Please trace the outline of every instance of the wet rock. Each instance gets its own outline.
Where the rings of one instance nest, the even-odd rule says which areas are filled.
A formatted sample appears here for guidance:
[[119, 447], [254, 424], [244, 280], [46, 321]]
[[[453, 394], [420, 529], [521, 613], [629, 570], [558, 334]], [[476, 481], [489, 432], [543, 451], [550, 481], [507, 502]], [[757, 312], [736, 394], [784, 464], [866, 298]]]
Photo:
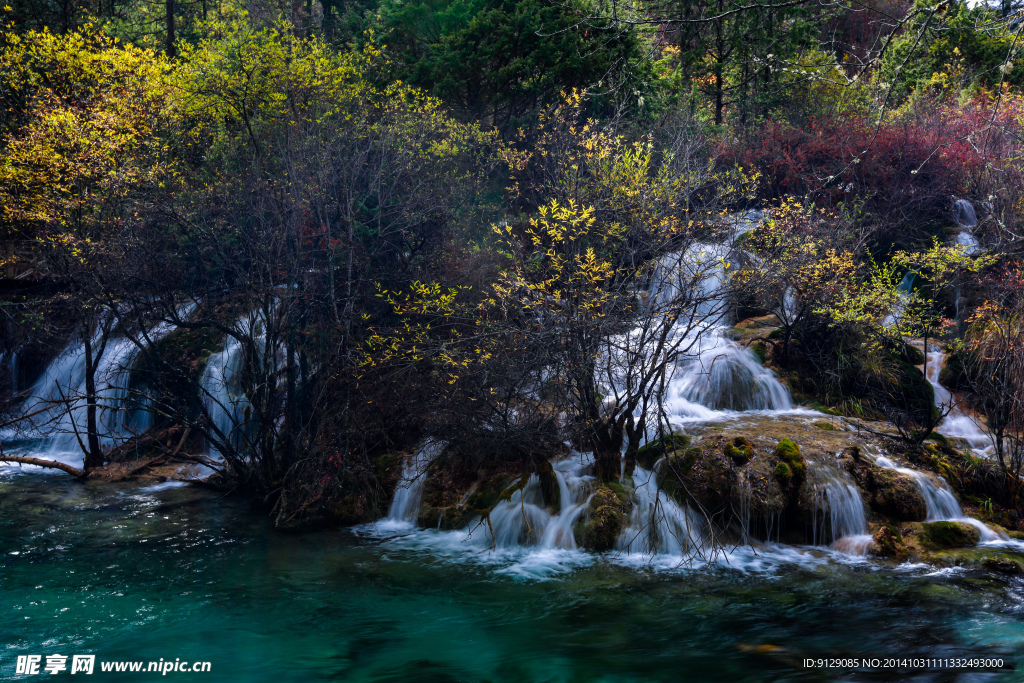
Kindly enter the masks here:
[[1015, 575], [1024, 574], [1024, 565], [1019, 560], [1004, 556], [997, 556], [987, 558], [982, 562], [982, 566], [991, 571], [1004, 574]]
[[857, 460], [851, 460], [848, 469], [856, 483], [864, 493], [865, 500], [875, 512], [894, 521], [923, 521], [927, 515], [927, 505], [916, 484], [912, 478], [895, 471], [879, 467], [861, 458]]
[[547, 459], [542, 459], [537, 462], [536, 469], [540, 482], [542, 497], [546, 506], [554, 510], [560, 509], [561, 501], [560, 489], [553, 467]]
[[925, 549], [940, 549], [973, 546], [980, 542], [980, 531], [972, 525], [961, 522], [938, 521], [922, 523], [918, 537], [921, 544]]
[[897, 528], [891, 525], [884, 525], [877, 530], [873, 535], [874, 553], [879, 556], [902, 561], [910, 558], [910, 551], [904, 543], [902, 536]]
[[597, 552], [611, 550], [625, 525], [627, 507], [625, 494], [620, 484], [618, 492], [610, 485], [602, 484], [597, 489], [591, 499], [589, 509], [589, 517], [576, 525], [575, 534], [577, 541], [581, 547]]

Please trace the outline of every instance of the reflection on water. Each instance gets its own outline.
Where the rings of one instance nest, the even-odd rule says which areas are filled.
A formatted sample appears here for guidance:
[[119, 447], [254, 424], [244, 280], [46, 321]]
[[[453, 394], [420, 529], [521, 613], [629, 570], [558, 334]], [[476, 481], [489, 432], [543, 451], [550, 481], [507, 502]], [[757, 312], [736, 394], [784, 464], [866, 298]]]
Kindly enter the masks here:
[[[13, 679], [16, 654], [96, 653], [99, 659], [148, 660], [181, 658], [212, 661], [212, 673], [194, 676], [205, 681], [540, 681], [821, 680], [821, 672], [801, 668], [802, 658], [894, 654], [935, 657], [1009, 653], [1024, 648], [1023, 586], [964, 570], [950, 572], [923, 565], [887, 569], [867, 561], [805, 549], [736, 549], [715, 565], [687, 569], [663, 555], [655, 566], [639, 555], [595, 556], [564, 548], [487, 553], [458, 535], [414, 530], [399, 522], [352, 530], [288, 533], [274, 530], [242, 503], [187, 488], [84, 486], [50, 477], [14, 475], [0, 481], [0, 626], [4, 635], [0, 680]], [[886, 680], [856, 673], [844, 680]]]

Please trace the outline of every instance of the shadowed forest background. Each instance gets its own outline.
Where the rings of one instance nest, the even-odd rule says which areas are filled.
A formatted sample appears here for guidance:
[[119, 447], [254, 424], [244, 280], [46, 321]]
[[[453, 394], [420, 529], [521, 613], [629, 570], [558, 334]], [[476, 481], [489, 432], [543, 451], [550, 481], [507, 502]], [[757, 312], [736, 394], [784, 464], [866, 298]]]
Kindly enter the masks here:
[[[748, 343], [801, 404], [890, 426], [889, 437], [927, 461], [1007, 528], [1021, 528], [1019, 474], [1024, 461], [1024, 118], [1018, 8], [956, 2], [565, 2], [550, 0], [302, 0], [289, 4], [204, 0], [6, 1], [0, 14], [0, 229], [3, 251], [2, 329], [5, 429], [61, 429], [83, 455], [81, 465], [53, 464], [84, 478], [112, 463], [155, 458], [207, 466], [211, 484], [248, 495], [279, 524], [365, 522], [386, 513], [406, 455], [433, 437], [446, 445], [431, 467], [457, 491], [480, 473], [545, 472], [551, 455], [569, 447], [593, 453], [596, 479], [613, 484], [647, 443], [670, 443], [672, 428], [662, 408], [666, 368], [695, 354], [703, 330], [727, 313], [736, 320], [773, 317], [773, 334]], [[946, 348], [943, 385], [963, 395], [994, 443], [991, 461], [924, 446], [945, 414], [917, 366], [926, 362], [910, 338]], [[119, 343], [135, 348], [128, 399], [149, 415], [116, 439], [96, 381], [105, 353]], [[85, 382], [80, 395], [52, 395], [23, 411], [27, 390], [69, 342], [81, 343]], [[728, 298], [705, 286], [723, 260], [680, 259], [696, 245], [720, 243], [735, 218], [757, 210], [764, 219], [741, 239], [744, 257], [726, 270]], [[200, 379], [227, 348], [236, 349], [234, 394], [214, 395]], [[783, 457], [773, 475], [785, 486], [801, 477], [801, 460]], [[667, 296], [651, 290], [668, 269], [677, 273]]]

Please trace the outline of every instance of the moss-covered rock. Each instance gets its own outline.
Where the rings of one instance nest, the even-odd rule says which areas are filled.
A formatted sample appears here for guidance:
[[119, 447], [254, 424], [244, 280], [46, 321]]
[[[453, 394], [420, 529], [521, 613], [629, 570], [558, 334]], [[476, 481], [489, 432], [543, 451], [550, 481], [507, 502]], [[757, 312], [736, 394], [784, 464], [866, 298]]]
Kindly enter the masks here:
[[575, 533], [577, 541], [581, 547], [598, 552], [612, 549], [625, 525], [627, 507], [624, 494], [603, 483], [597, 489], [591, 499], [587, 518], [576, 525]]
[[925, 363], [926, 357], [922, 351], [916, 347], [909, 344], [903, 344], [901, 349], [900, 358], [905, 362], [915, 366], [922, 365]]
[[749, 346], [751, 350], [762, 364], [767, 360], [768, 352], [767, 345], [762, 341], [756, 341]]
[[939, 374], [939, 381], [943, 386], [952, 391], [966, 391], [970, 390], [970, 383], [967, 374], [965, 364], [967, 357], [967, 351], [954, 351], [947, 356], [944, 365]]
[[674, 433], [648, 443], [638, 449], [636, 455], [636, 463], [646, 469], [651, 470], [656, 462], [667, 454], [682, 453], [690, 446], [691, 438], [687, 435]]
[[723, 447], [723, 453], [733, 461], [738, 467], [747, 464], [753, 457], [753, 449], [749, 441], [742, 437], [737, 437]]
[[780, 459], [782, 464], [785, 463], [790, 471], [793, 482], [799, 484], [805, 478], [806, 474], [807, 465], [798, 445], [788, 438], [784, 438], [777, 445], [775, 451], [776, 457]]
[[786, 462], [778, 462], [773, 472], [773, 475], [781, 487], [788, 487], [791, 483], [794, 477], [792, 470]]
[[922, 547], [928, 549], [940, 549], [973, 546], [980, 542], [980, 533], [978, 529], [968, 523], [947, 521], [937, 521], [922, 523], [919, 538]]
[[987, 558], [982, 562], [982, 566], [991, 571], [1004, 574], [1017, 575], [1024, 573], [1024, 564], [1019, 560], [1006, 556], [997, 556]]
[[835, 426], [830, 422], [820, 421], [815, 423], [815, 426], [822, 430], [829, 431], [835, 431]]

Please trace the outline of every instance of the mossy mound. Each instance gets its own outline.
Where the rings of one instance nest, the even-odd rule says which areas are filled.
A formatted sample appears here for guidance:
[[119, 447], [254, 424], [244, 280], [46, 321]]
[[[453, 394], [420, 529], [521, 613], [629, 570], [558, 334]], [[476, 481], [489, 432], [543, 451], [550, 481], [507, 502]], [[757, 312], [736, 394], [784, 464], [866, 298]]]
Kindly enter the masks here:
[[788, 487], [791, 483], [793, 479], [793, 473], [791, 468], [784, 462], [778, 462], [773, 472], [773, 475], [781, 487]]
[[742, 437], [737, 437], [731, 442], [726, 444], [723, 448], [724, 455], [730, 458], [738, 467], [746, 464], [752, 459], [754, 454], [753, 449], [749, 441]]
[[970, 384], [966, 370], [965, 363], [968, 357], [966, 351], [954, 351], [947, 356], [945, 363], [939, 374], [939, 382], [945, 387], [951, 391], [970, 391]]
[[[776, 457], [782, 462], [778, 463], [786, 465], [790, 472], [792, 482], [798, 484], [802, 482], [806, 475], [807, 465], [798, 445], [788, 438], [784, 438], [777, 445], [775, 451]], [[776, 471], [780, 470], [777, 466]]]
[[621, 486], [618, 492], [609, 485], [602, 484], [598, 487], [590, 501], [588, 518], [576, 525], [575, 534], [577, 541], [581, 547], [598, 552], [612, 550], [626, 523], [627, 497]]
[[926, 362], [926, 357], [923, 351], [916, 347], [909, 344], [903, 344], [900, 355], [901, 360], [915, 366], [922, 365]]
[[827, 431], [835, 431], [835, 426], [830, 422], [820, 421], [814, 423], [817, 428]]
[[638, 449], [635, 456], [637, 464], [646, 469], [651, 470], [656, 462], [667, 454], [682, 453], [690, 446], [691, 437], [687, 435], [674, 433], [648, 443]]
[[973, 546], [980, 542], [980, 531], [972, 525], [962, 522], [938, 521], [936, 522], [927, 522], [921, 525], [919, 537], [922, 547], [929, 549], [941, 549]]

